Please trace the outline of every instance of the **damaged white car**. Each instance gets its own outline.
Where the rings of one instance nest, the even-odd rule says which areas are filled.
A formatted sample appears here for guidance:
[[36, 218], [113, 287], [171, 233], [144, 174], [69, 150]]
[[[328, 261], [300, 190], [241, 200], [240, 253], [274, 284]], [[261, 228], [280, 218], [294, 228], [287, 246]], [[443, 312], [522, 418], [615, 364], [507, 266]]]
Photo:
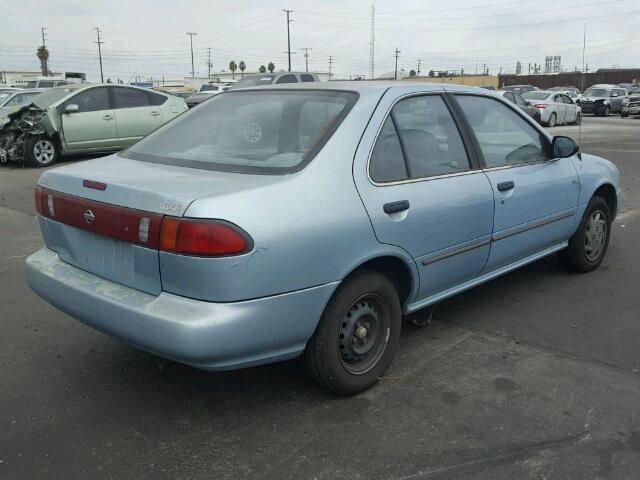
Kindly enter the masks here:
[[61, 155], [110, 152], [120, 150], [131, 145], [187, 109], [183, 99], [157, 91], [123, 85], [101, 84], [81, 84], [50, 89], [32, 98], [30, 103], [10, 113], [0, 121], [0, 162], [14, 162], [39, 167], [52, 165]]

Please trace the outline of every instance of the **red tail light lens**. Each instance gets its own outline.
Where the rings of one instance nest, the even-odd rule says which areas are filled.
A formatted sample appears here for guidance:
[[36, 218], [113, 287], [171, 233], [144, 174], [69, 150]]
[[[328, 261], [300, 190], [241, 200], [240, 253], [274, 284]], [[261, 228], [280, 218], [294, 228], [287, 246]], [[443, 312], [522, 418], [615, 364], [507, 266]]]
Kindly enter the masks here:
[[546, 108], [546, 104], [535, 104], [534, 107], [540, 109], [544, 109]]
[[250, 249], [250, 239], [244, 232], [237, 227], [227, 222], [190, 219], [182, 219], [174, 217], [164, 217], [160, 237], [160, 250], [181, 254], [203, 256], [220, 256], [244, 253]]

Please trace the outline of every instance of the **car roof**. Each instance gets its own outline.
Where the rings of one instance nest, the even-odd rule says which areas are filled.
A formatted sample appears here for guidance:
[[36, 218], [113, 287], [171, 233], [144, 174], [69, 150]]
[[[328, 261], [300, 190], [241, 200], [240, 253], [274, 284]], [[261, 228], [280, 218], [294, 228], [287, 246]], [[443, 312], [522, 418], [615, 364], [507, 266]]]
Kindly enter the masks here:
[[445, 84], [425, 82], [420, 82], [383, 80], [365, 81], [328, 81], [297, 83], [280, 84], [250, 87], [232, 90], [235, 92], [246, 90], [279, 89], [322, 90], [330, 90], [353, 91], [361, 93], [383, 92], [389, 89], [405, 89], [410, 88], [417, 91], [465, 91], [477, 93], [489, 94], [495, 92], [477, 87], [473, 87], [453, 84]]

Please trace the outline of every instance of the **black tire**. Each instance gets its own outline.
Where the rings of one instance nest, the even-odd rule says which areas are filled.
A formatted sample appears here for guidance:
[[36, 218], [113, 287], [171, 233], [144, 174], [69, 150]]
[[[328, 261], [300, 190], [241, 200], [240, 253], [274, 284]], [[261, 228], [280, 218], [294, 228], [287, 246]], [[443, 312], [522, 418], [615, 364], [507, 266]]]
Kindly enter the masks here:
[[603, 110], [602, 116], [605, 117], [609, 117], [610, 115], [610, 106], [605, 106], [605, 108]]
[[579, 112], [576, 117], [576, 120], [572, 123], [575, 125], [580, 125], [582, 122], [582, 116]]
[[57, 141], [54, 140], [45, 135], [32, 135], [27, 138], [24, 145], [24, 153], [25, 163], [34, 167], [44, 167], [52, 165], [56, 163], [60, 154], [60, 149]]
[[623, 113], [622, 113], [620, 115], [622, 118], [626, 118], [630, 115]]
[[534, 115], [533, 119], [540, 125], [542, 125], [541, 116], [541, 115], [542, 114], [538, 113]]
[[550, 127], [550, 128], [555, 126], [557, 117], [555, 113], [551, 113], [551, 114], [548, 121], [547, 122], [547, 126]]
[[333, 392], [342, 395], [353, 395], [369, 388], [378, 382], [390, 364], [397, 348], [401, 330], [401, 307], [396, 289], [391, 281], [381, 273], [366, 270], [357, 273], [346, 279], [333, 296], [326, 307], [314, 334], [308, 343], [304, 355], [307, 368], [312, 376], [322, 385]]
[[[608, 204], [602, 197], [594, 196], [588, 206], [577, 230], [569, 241], [569, 246], [559, 253], [560, 262], [570, 271], [580, 273], [585, 273], [596, 269], [602, 261], [606, 253], [609, 243], [611, 228], [611, 213]], [[592, 222], [598, 213], [602, 216], [602, 223]], [[597, 252], [594, 245], [598, 247]]]

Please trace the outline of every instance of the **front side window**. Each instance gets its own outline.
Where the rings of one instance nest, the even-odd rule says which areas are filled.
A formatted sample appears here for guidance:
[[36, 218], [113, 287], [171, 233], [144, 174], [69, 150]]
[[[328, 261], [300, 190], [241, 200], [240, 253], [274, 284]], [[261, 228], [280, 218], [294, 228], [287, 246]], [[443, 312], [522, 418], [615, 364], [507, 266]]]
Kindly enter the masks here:
[[39, 83], [39, 87], [42, 88], [51, 88], [54, 86], [54, 82], [52, 81], [40, 81]]
[[315, 80], [313, 76], [309, 74], [301, 74], [301, 81], [304, 82], [315, 82]]
[[215, 96], [199, 108], [187, 112], [120, 154], [126, 158], [205, 169], [251, 173], [265, 173], [280, 174], [295, 171], [312, 158], [337, 127], [358, 97], [352, 92], [275, 90], [275, 91], [256, 90], [231, 92]]
[[77, 104], [79, 108], [79, 112], [90, 112], [110, 109], [107, 88], [105, 87], [98, 87], [85, 90], [70, 99], [69, 104]]
[[548, 158], [548, 143], [545, 137], [516, 112], [503, 103], [491, 98], [466, 95], [457, 95], [456, 97], [466, 116], [477, 139], [488, 168], [508, 166], [542, 161]]
[[127, 108], [144, 107], [150, 106], [149, 98], [145, 91], [123, 87], [113, 87], [114, 101], [114, 108], [119, 109]]

